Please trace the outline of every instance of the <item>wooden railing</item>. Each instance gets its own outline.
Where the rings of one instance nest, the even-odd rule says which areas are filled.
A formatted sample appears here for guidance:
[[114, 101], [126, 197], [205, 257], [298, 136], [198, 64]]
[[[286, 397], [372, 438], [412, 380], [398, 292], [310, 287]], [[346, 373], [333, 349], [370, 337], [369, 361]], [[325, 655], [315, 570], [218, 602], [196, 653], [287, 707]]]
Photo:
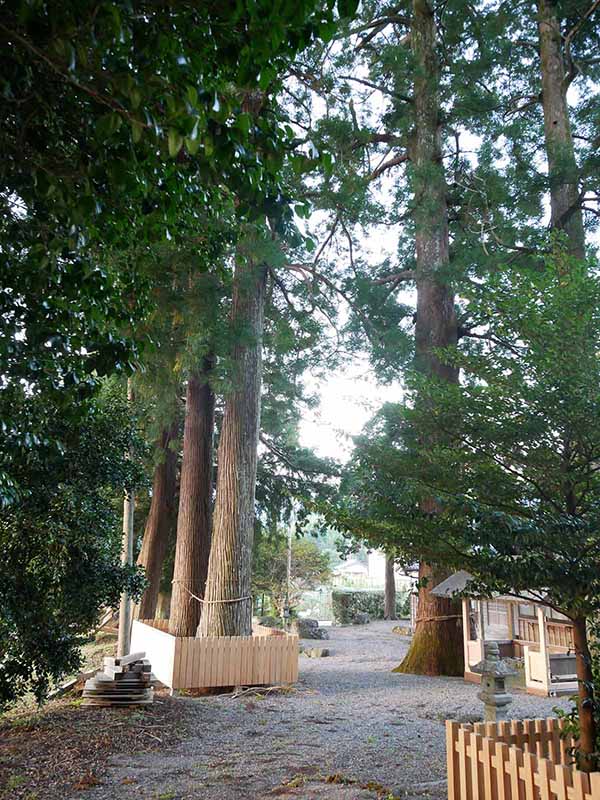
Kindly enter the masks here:
[[519, 634], [519, 639], [524, 642], [537, 643], [540, 641], [538, 624], [536, 620], [530, 620], [519, 618], [518, 622]]
[[572, 626], [568, 624], [552, 623], [548, 622], [547, 625], [547, 637], [548, 645], [553, 646], [558, 646], [573, 649], [573, 630]]
[[554, 718], [465, 725], [450, 721], [446, 722], [448, 783], [448, 800], [600, 800], [600, 772], [586, 774], [574, 768], [569, 750], [573, 743], [571, 739], [561, 737], [562, 721]]
[[[573, 643], [572, 627], [570, 624], [546, 622], [547, 636], [547, 645], [556, 647], [573, 648]], [[518, 622], [519, 630], [519, 637], [520, 641], [528, 643], [539, 643], [540, 639], [539, 634], [539, 629], [537, 621], [519, 618]]]

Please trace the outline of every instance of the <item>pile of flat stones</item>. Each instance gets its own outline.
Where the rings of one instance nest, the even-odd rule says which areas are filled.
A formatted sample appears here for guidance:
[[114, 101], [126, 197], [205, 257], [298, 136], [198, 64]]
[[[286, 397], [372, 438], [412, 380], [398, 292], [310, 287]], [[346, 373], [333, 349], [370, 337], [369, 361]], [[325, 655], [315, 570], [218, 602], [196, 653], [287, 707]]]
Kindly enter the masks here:
[[98, 671], [95, 676], [86, 681], [83, 692], [83, 706], [127, 706], [146, 705], [153, 702], [153, 679], [150, 662], [146, 660], [144, 651], [117, 658], [105, 657], [103, 669]]

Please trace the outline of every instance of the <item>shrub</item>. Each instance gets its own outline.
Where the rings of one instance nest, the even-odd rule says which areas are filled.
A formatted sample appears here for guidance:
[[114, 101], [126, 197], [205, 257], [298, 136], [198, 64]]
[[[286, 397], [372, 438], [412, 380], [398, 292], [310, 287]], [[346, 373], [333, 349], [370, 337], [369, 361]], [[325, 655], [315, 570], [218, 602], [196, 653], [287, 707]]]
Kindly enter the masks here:
[[137, 460], [126, 457], [131, 444], [138, 441], [129, 408], [118, 385], [107, 385], [95, 396], [81, 401], [76, 425], [72, 416], [34, 397], [29, 404], [44, 417], [47, 438], [29, 449], [25, 456], [12, 461], [14, 484], [20, 487], [21, 497], [3, 509], [0, 524], [0, 708], [32, 689], [40, 703], [45, 697], [51, 684], [80, 666], [80, 648], [96, 624], [102, 606], [116, 604], [123, 589], [135, 595], [143, 588], [143, 576], [135, 569], [120, 566], [122, 487], [141, 484], [142, 474]]
[[[332, 595], [332, 602], [334, 622], [338, 624], [351, 624], [358, 613], [367, 613], [371, 619], [384, 619], [384, 590], [333, 590]], [[409, 592], [396, 592], [396, 616], [407, 616], [409, 612]]]

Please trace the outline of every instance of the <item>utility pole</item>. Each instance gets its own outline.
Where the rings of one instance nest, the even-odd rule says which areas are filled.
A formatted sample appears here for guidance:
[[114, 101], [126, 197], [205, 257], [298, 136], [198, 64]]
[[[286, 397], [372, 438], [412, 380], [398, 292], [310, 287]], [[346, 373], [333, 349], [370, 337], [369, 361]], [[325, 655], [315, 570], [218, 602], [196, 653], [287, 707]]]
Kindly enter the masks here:
[[[134, 515], [135, 500], [133, 487], [127, 487], [124, 494], [123, 515], [123, 532], [121, 562], [123, 566], [133, 565], [133, 549]], [[121, 657], [128, 654], [130, 649], [131, 626], [132, 620], [132, 602], [130, 597], [125, 591], [121, 596], [119, 614], [117, 657]], [[133, 394], [131, 377], [127, 384], [127, 397], [130, 405], [133, 400]], [[129, 456], [133, 456], [130, 451]]]
[[293, 509], [292, 511], [288, 528], [287, 545], [287, 570], [286, 591], [284, 613], [284, 624], [286, 628], [289, 628], [290, 622], [290, 601], [291, 579], [292, 555], [292, 541], [296, 525], [295, 511]]

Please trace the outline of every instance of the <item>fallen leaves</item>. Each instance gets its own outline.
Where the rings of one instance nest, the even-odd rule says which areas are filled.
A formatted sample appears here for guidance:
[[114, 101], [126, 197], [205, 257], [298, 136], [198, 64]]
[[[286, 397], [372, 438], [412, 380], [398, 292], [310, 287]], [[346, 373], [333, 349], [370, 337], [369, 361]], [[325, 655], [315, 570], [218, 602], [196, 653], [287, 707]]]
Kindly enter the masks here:
[[86, 790], [98, 785], [102, 782], [97, 778], [93, 772], [89, 771], [83, 775], [73, 786], [74, 789], [80, 791]]
[[[40, 709], [11, 716], [0, 717], [0, 799], [23, 800], [37, 796], [46, 800], [62, 800], [73, 790], [84, 792], [97, 784], [109, 757], [121, 753], [151, 751], [177, 742], [187, 729], [187, 714], [185, 705], [158, 693], [154, 705], [145, 707], [143, 715], [139, 710], [81, 707], [71, 698], [65, 697], [51, 701]], [[20, 778], [17, 787], [14, 780], [16, 773]]]

